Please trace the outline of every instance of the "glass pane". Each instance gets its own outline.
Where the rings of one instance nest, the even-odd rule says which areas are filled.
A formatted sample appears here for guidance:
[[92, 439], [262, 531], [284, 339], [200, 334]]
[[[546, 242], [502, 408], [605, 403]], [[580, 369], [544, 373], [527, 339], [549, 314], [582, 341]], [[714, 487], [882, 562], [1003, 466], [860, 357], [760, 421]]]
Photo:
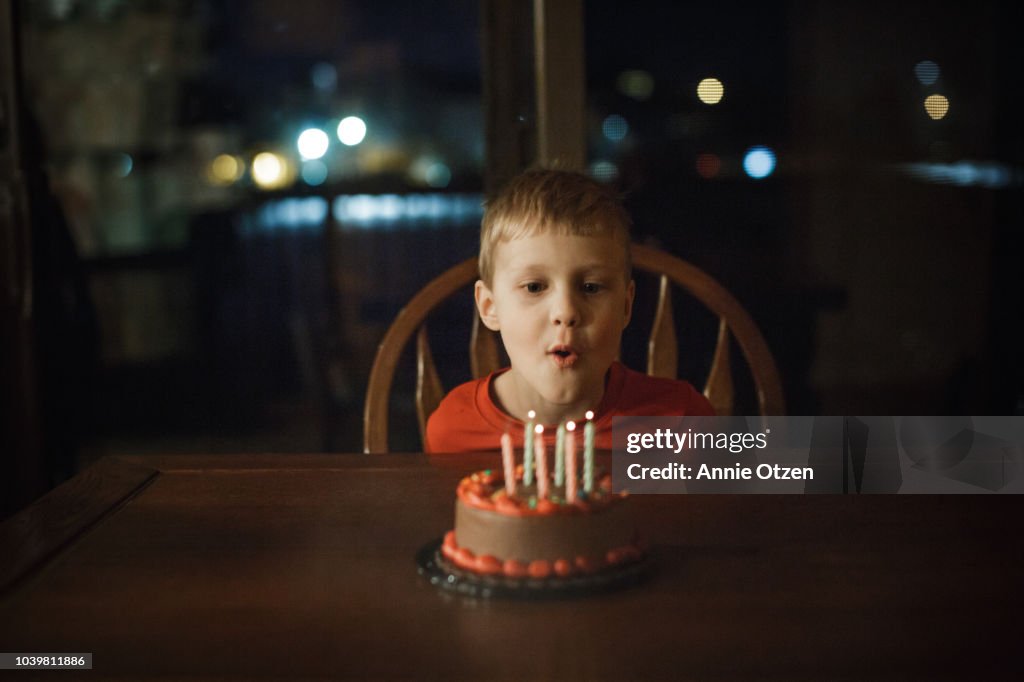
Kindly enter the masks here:
[[[336, 419], [351, 425], [359, 421], [366, 373], [386, 324], [414, 291], [442, 269], [473, 253], [480, 212], [483, 158], [478, 11], [476, 0], [407, 3], [240, 0], [21, 0], [20, 9], [25, 87], [29, 108], [41, 131], [50, 183], [85, 271], [99, 331], [101, 370], [95, 403], [101, 438], [120, 438], [127, 428], [160, 434], [174, 429], [205, 434], [212, 448], [227, 431], [267, 428], [298, 410], [312, 420], [327, 400]], [[255, 440], [253, 449], [322, 449], [320, 424], [310, 424], [299, 442], [280, 442], [288, 432]], [[346, 432], [338, 447], [360, 449], [361, 428]]]
[[[993, 310], [1021, 308], [1019, 277], [1010, 253], [1020, 254], [1021, 133], [1018, 118], [1021, 13], [1001, 2], [871, 4], [831, 3], [620, 3], [597, 0], [586, 3], [590, 171], [621, 186], [636, 222], [637, 238], [660, 245], [708, 270], [735, 294], [762, 327], [780, 365], [791, 412], [798, 414], [1008, 413], [1015, 410], [1022, 379], [994, 368], [1018, 365], [1006, 339], [1020, 339], [1020, 327]], [[683, 341], [684, 374], [701, 382], [714, 326], [707, 334]], [[623, 353], [643, 353], [636, 342]]]

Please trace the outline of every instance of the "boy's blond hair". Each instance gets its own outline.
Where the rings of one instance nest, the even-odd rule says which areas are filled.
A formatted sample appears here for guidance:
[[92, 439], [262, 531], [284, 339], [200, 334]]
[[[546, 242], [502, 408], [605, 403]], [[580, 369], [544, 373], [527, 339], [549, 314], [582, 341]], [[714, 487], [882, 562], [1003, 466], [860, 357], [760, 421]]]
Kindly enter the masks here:
[[511, 180], [486, 206], [482, 222], [480, 239], [479, 270], [481, 278], [489, 287], [493, 282], [493, 254], [499, 243], [540, 233], [551, 233], [580, 236], [611, 235], [619, 240], [623, 247], [626, 280], [630, 278], [631, 263], [629, 246], [631, 221], [616, 192], [581, 173], [563, 170], [533, 169], [525, 172]]

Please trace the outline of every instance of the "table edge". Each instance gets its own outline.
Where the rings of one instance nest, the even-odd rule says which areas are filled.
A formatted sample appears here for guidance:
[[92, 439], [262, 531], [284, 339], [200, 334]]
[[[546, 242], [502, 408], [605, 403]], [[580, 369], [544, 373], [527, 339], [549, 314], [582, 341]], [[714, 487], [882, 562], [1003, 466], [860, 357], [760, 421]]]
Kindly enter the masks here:
[[149, 486], [160, 474], [159, 469], [114, 457], [105, 457], [48, 493], [24, 509], [0, 523], [0, 597], [14, 590], [23, 580], [60, 553], [64, 549]]

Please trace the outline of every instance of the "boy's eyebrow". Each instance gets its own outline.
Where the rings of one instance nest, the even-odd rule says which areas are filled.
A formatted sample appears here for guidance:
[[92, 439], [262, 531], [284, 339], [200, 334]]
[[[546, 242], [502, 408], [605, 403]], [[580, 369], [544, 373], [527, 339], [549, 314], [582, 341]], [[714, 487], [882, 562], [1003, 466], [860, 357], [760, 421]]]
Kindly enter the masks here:
[[[621, 265], [614, 265], [603, 262], [586, 263], [572, 269], [571, 274], [578, 276], [592, 274], [615, 274], [622, 270]], [[548, 274], [550, 270], [548, 266], [540, 263], [529, 263], [527, 264], [507, 266], [508, 271], [515, 276], [528, 276]]]

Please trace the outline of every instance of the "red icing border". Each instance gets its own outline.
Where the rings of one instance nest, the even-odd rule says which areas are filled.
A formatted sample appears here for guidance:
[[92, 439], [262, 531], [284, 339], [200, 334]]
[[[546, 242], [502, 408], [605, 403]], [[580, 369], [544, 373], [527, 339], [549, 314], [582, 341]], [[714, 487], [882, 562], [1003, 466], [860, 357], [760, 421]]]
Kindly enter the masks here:
[[[509, 516], [544, 516], [552, 514], [565, 514], [590, 513], [604, 509], [624, 498], [625, 494], [611, 492], [611, 477], [607, 473], [597, 480], [594, 491], [589, 499], [578, 499], [573, 503], [538, 500], [534, 508], [529, 507], [529, 499], [517, 496], [508, 497], [504, 487], [504, 477], [502, 473], [494, 470], [486, 470], [471, 474], [462, 479], [457, 487], [456, 494], [463, 503], [473, 508], [494, 511]], [[521, 465], [516, 467], [516, 483], [521, 486], [523, 471]]]
[[462, 569], [485, 575], [503, 575], [510, 578], [527, 578], [545, 579], [553, 574], [563, 578], [575, 575], [590, 574], [607, 568], [640, 560], [646, 554], [640, 542], [635, 540], [633, 544], [611, 549], [602, 557], [586, 557], [560, 558], [554, 561], [536, 560], [526, 564], [514, 559], [502, 560], [490, 555], [476, 556], [468, 549], [457, 545], [454, 530], [449, 530], [445, 535], [441, 550], [443, 556]]

